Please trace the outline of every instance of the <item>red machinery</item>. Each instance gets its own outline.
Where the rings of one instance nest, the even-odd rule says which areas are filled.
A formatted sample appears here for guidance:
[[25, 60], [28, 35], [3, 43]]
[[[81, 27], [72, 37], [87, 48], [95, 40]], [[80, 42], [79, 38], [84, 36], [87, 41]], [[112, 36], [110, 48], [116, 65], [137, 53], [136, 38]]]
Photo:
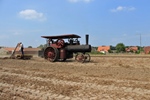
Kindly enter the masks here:
[[[85, 61], [89, 62], [90, 60], [90, 55], [86, 52], [91, 52], [91, 45], [88, 44], [88, 41], [89, 35], [86, 35], [86, 45], [80, 45], [80, 41], [77, 39], [82, 37], [79, 36], [74, 34], [69, 34], [67, 35], [50, 36], [40, 36], [47, 39], [47, 45], [48, 45], [46, 49], [44, 51], [44, 58], [52, 62], [59, 60], [60, 61], [65, 61], [66, 59], [73, 58], [73, 54], [77, 54], [75, 56], [75, 60], [82, 62], [86, 62]], [[68, 39], [68, 40], [66, 43], [65, 40]]]

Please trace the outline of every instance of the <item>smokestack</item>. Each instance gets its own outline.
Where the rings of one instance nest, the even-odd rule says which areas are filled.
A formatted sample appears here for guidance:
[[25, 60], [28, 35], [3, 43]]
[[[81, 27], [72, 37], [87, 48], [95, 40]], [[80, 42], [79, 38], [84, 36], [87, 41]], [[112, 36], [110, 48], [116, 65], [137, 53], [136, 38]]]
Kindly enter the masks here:
[[87, 33], [85, 36], [86, 41], [86, 45], [88, 45], [89, 39], [89, 35]]

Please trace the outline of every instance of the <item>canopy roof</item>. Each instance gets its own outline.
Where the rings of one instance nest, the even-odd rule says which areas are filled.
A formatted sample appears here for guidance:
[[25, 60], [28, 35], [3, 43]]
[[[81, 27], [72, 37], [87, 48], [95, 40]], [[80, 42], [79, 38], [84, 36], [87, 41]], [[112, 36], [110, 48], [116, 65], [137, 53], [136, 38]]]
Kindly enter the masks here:
[[53, 39], [57, 39], [61, 38], [62, 39], [75, 38], [82, 38], [78, 35], [74, 34], [65, 34], [67, 35], [62, 35], [50, 36], [41, 36], [42, 38]]

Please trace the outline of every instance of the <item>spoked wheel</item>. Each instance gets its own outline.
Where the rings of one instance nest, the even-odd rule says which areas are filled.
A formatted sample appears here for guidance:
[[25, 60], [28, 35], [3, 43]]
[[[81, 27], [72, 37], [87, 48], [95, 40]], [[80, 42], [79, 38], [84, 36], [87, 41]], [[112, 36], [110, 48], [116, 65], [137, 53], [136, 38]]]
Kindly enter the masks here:
[[89, 54], [88, 53], [82, 54], [84, 53], [77, 53], [76, 57], [75, 55], [75, 60], [79, 62], [90, 62], [91, 58]]
[[53, 47], [47, 47], [44, 52], [44, 58], [50, 61], [51, 62], [55, 62], [59, 57], [59, 52], [57, 48]]
[[89, 54], [87, 53], [84, 54], [85, 62], [90, 62], [91, 58]]
[[75, 55], [75, 60], [79, 62], [84, 62], [85, 60], [84, 54], [82, 53], [77, 53], [76, 57]]

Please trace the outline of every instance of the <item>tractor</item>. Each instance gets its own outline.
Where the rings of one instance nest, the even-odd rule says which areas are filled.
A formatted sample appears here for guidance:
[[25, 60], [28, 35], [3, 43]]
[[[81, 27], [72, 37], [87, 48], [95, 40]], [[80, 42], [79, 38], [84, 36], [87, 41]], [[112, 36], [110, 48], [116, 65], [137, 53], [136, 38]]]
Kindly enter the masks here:
[[82, 38], [78, 35], [74, 34], [67, 34], [65, 35], [49, 36], [41, 36], [42, 38], [46, 38], [47, 43], [47, 47], [45, 48], [43, 53], [43, 57], [51, 62], [60, 61], [66, 61], [66, 59], [69, 59], [74, 57], [75, 54], [75, 60], [81, 62], [89, 62], [91, 58], [89, 54], [86, 52], [91, 52], [91, 45], [88, 44], [89, 36], [89, 35], [84, 36], [86, 37], [86, 44], [84, 45], [80, 45], [80, 40], [79, 42], [78, 38]]

